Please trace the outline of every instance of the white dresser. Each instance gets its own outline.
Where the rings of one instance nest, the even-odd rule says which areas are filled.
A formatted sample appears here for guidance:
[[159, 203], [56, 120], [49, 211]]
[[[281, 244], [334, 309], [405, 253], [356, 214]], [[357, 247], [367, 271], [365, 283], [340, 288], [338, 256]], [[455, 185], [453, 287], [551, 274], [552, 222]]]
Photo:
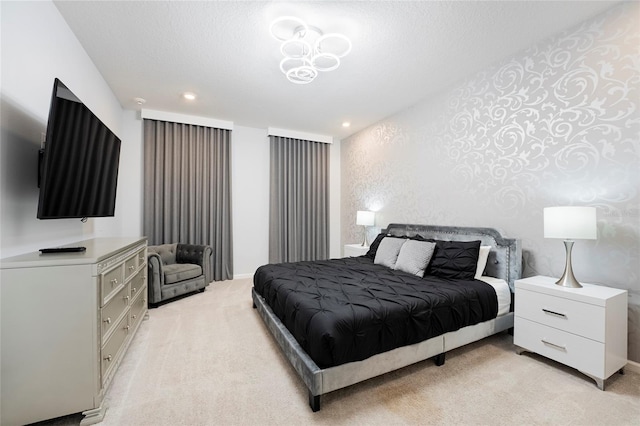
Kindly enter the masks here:
[[579, 370], [596, 381], [599, 388], [603, 391], [605, 380], [616, 372], [622, 370], [627, 362], [627, 291], [598, 285], [582, 284], [584, 288], [568, 288], [555, 285], [556, 278], [537, 276], [515, 281], [515, 311], [514, 340], [518, 354], [525, 350], [534, 352]]
[[68, 246], [86, 246], [86, 252], [76, 253], [42, 254], [35, 252], [0, 260], [1, 388], [1, 406], [0, 425], [25, 424], [79, 412], [86, 415], [81, 424], [90, 424], [100, 422], [104, 415], [103, 398], [112, 378], [147, 310], [146, 276], [147, 272], [146, 238], [99, 238], [72, 243]]
[[344, 246], [344, 257], [353, 257], [362, 256], [366, 254], [369, 250], [371, 248], [368, 246], [362, 246], [362, 244], [347, 244], [345, 245]]

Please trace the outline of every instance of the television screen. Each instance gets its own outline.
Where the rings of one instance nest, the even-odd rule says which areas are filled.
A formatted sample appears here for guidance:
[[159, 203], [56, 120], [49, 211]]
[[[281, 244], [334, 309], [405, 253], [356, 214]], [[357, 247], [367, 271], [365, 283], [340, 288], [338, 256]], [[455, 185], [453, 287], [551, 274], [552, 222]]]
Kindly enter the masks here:
[[120, 147], [121, 140], [89, 110], [60, 80], [55, 78], [46, 133], [45, 145], [40, 159], [39, 170], [39, 181], [40, 191], [37, 218], [42, 219], [102, 217], [114, 215]]

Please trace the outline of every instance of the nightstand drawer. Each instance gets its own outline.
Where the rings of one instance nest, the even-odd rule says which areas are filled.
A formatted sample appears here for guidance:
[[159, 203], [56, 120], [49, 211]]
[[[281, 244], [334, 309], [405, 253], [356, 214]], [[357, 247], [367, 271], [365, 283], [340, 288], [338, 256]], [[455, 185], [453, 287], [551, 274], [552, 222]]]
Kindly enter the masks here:
[[594, 305], [522, 289], [517, 289], [516, 294], [516, 316], [523, 318], [594, 340], [601, 342], [605, 341], [605, 311], [604, 307]]
[[605, 344], [530, 321], [516, 316], [515, 321], [514, 344], [523, 348], [577, 369], [583, 372], [602, 379], [607, 377], [604, 370], [605, 364]]

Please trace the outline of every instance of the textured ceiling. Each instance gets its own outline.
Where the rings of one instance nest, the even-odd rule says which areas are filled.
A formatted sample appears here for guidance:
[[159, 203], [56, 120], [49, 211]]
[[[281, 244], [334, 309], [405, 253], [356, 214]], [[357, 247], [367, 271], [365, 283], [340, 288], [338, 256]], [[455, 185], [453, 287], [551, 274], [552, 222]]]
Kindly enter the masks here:
[[[396, 112], [406, 108], [493, 63], [595, 15], [614, 5], [614, 1], [318, 1], [311, 2], [192, 1], [54, 1], [57, 7], [125, 109], [139, 109], [133, 98], [146, 98], [145, 108], [228, 120], [240, 125], [259, 128], [274, 127], [317, 133], [343, 138]], [[320, 74], [314, 82], [304, 85], [291, 84], [279, 70], [279, 45], [269, 34], [269, 23], [280, 15], [296, 15], [326, 32], [341, 32], [352, 39], [353, 49], [337, 70]], [[179, 96], [187, 90], [198, 94], [196, 102], [187, 102]], [[353, 125], [346, 130], [341, 127], [342, 121], [350, 121]]]

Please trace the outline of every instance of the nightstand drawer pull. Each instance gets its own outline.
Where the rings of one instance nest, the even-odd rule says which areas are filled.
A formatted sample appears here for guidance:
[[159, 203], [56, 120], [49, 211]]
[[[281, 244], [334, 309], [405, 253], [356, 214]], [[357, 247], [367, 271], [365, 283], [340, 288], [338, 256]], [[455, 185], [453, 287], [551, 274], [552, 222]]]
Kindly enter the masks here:
[[556, 348], [561, 350], [566, 351], [566, 347], [565, 346], [552, 343], [544, 339], [541, 339], [541, 342], [545, 344]]
[[565, 318], [568, 317], [565, 314], [559, 313], [546, 309], [542, 308], [542, 312], [543, 311], [546, 313], [557, 316]]

